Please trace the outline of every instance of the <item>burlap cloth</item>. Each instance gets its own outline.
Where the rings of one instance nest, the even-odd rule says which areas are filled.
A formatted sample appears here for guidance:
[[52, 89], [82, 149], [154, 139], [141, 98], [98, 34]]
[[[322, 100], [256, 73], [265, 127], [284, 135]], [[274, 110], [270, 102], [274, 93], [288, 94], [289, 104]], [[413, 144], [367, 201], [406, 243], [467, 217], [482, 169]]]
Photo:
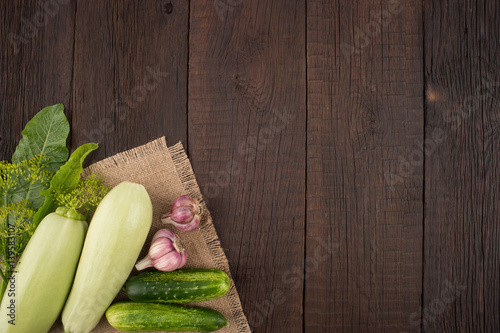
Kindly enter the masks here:
[[[174, 200], [183, 194], [187, 194], [203, 203], [203, 198], [197, 183], [189, 160], [180, 142], [168, 148], [164, 136], [145, 145], [118, 154], [91, 165], [84, 170], [84, 175], [99, 172], [104, 176], [107, 185], [114, 186], [125, 180], [134, 182], [144, 185], [150, 195], [153, 206], [153, 220], [152, 227], [145, 245], [139, 258], [144, 257], [147, 253], [152, 236], [158, 230], [166, 227], [160, 222], [160, 217], [169, 211]], [[192, 232], [185, 233], [177, 231], [188, 253], [186, 268], [216, 268], [224, 271], [230, 276], [229, 264], [220, 244], [209, 212], [206, 208], [201, 220], [200, 228]], [[234, 282], [231, 277], [231, 287], [229, 291], [224, 297], [209, 301], [193, 304], [214, 309], [222, 313], [229, 322], [229, 326], [217, 331], [221, 333], [250, 332], [249, 325], [243, 312], [239, 297]], [[104, 315], [99, 324], [92, 332], [120, 332], [109, 325]], [[54, 325], [50, 332], [64, 332], [60, 319]], [[127, 300], [126, 294], [122, 290], [113, 301]], [[139, 273], [134, 268], [132, 275]]]

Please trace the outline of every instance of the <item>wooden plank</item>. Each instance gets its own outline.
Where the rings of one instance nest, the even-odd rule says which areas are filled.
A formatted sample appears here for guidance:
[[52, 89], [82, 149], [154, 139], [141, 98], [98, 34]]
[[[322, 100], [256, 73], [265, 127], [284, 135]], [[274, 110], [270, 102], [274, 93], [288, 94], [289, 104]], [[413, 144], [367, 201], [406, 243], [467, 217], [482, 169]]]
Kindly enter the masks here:
[[306, 247], [305, 332], [383, 332], [420, 331], [420, 325], [413, 326], [411, 317], [420, 315], [422, 271], [423, 120], [422, 61], [422, 5], [420, 1], [363, 1], [307, 1], [307, 84], [308, 88], [307, 167], [307, 230]]
[[305, 197], [305, 124], [306, 120], [305, 81], [305, 3], [300, 1], [276, 0], [259, 1], [195, 0], [191, 2], [189, 81], [189, 153], [198, 180], [214, 217], [214, 222], [229, 260], [245, 313], [254, 332], [302, 332], [302, 322]]
[[47, 1], [42, 4], [37, 1], [2, 2], [0, 13], [0, 42], [2, 46], [0, 53], [0, 159], [9, 161], [21, 136], [21, 131], [29, 120], [40, 110], [46, 106], [61, 103], [65, 104], [67, 117], [71, 117], [71, 107], [70, 103], [73, 56], [74, 25], [75, 9], [74, 3], [65, 1]]
[[425, 1], [426, 134], [429, 141], [429, 156], [426, 160], [425, 195], [426, 200], [425, 221], [425, 264], [422, 326], [428, 332], [500, 332], [500, 255], [499, 238], [500, 234], [499, 215], [500, 148], [499, 139], [500, 73], [498, 61], [500, 57], [498, 43], [500, 36], [500, 6], [498, 2], [477, 0], [464, 2]]
[[187, 133], [186, 111], [187, 107], [187, 53], [188, 3], [184, 1], [114, 1], [98, 2], [78, 1], [76, 18], [75, 51], [73, 93], [74, 112], [72, 126], [73, 147], [90, 141], [100, 143], [100, 148], [93, 156], [93, 161], [147, 142], [158, 137], [166, 135], [168, 144], [173, 144], [180, 140], [186, 143]]

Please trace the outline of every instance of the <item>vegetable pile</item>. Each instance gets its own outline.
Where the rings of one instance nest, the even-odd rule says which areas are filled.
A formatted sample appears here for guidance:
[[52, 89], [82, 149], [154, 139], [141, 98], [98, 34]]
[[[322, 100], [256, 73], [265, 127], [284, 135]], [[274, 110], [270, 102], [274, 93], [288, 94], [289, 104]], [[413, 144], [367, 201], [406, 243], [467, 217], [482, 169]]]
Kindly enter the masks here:
[[[60, 316], [66, 333], [90, 333], [104, 315], [112, 326], [126, 332], [154, 331], [181, 332], [185, 331], [212, 332], [230, 324], [222, 314], [212, 309], [192, 305], [191, 303], [211, 300], [224, 296], [232, 284], [226, 272], [215, 269], [183, 269], [187, 261], [187, 253], [176, 232], [191, 232], [198, 228], [204, 208], [198, 201], [186, 195], [179, 197], [173, 204], [170, 212], [162, 217], [162, 221], [170, 227], [156, 231], [151, 243], [147, 257], [137, 261], [152, 226], [153, 207], [148, 192], [143, 185], [125, 181], [110, 189], [98, 173], [82, 179], [83, 164], [87, 156], [99, 146], [93, 142], [78, 147], [70, 156], [66, 144], [70, 128], [61, 103], [43, 109], [27, 123], [11, 161], [0, 161], [0, 332], [47, 332]], [[122, 287], [131, 301], [112, 304]], [[139, 270], [150, 269], [131, 277], [134, 267]]]
[[[135, 265], [138, 271], [154, 266], [154, 271], [144, 272], [129, 278], [124, 288], [125, 292], [132, 302], [119, 302], [110, 306], [105, 313], [108, 322], [117, 329], [127, 332], [150, 332], [154, 331], [175, 332], [212, 332], [229, 325], [225, 317], [217, 311], [202, 307], [183, 304], [212, 300], [223, 296], [229, 291], [231, 283], [229, 277], [225, 272], [215, 269], [180, 269], [186, 264], [187, 254], [178, 236], [172, 229], [160, 229], [154, 234], [147, 256]], [[184, 194], [174, 201], [170, 213], [163, 216], [162, 221], [166, 224], [172, 224], [182, 232], [193, 231], [198, 227], [203, 208], [196, 200]]]

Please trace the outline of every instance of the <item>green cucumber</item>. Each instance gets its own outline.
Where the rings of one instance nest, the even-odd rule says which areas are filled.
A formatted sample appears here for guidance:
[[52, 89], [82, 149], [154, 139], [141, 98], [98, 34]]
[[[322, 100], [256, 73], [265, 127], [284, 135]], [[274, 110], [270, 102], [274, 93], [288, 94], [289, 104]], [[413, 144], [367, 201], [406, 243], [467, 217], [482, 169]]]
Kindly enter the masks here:
[[152, 332], [156, 331], [173, 332], [212, 332], [229, 325], [228, 322], [222, 314], [212, 309], [175, 304], [144, 303], [134, 302], [120, 302], [112, 305], [108, 308], [105, 315], [110, 325], [121, 331], [128, 332]]
[[221, 297], [227, 293], [230, 287], [231, 282], [227, 274], [221, 270], [213, 269], [181, 269], [171, 272], [164, 272], [158, 271], [141, 273], [130, 278], [126, 283], [125, 290], [129, 298], [134, 301], [141, 302], [174, 303], [187, 303], [205, 301]]

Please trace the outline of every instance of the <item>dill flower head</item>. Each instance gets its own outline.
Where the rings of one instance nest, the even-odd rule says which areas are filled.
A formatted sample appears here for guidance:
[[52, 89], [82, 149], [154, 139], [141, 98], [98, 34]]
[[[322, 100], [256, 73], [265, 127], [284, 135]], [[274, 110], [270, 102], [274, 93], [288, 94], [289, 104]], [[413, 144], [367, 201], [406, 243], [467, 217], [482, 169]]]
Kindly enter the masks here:
[[54, 194], [58, 206], [74, 209], [87, 216], [90, 212], [94, 211], [103, 198], [109, 191], [109, 187], [104, 185], [103, 179], [100, 174], [91, 174], [80, 181], [74, 190], [68, 192], [64, 192], [57, 188]]
[[35, 229], [32, 223], [34, 215], [37, 209], [43, 205], [44, 198], [39, 192], [49, 187], [53, 173], [48, 170], [48, 158], [42, 155], [37, 155], [28, 160], [24, 160], [18, 163], [10, 163], [6, 161], [0, 161], [0, 249], [9, 249], [0, 254], [0, 263], [2, 266], [12, 267], [17, 257], [21, 254]]
[[17, 257], [21, 254], [34, 232], [34, 228], [32, 228], [32, 218], [36, 211], [26, 206], [24, 201], [18, 201], [18, 202], [0, 206], [0, 248], [8, 248], [8, 254], [4, 253], [0, 255], [0, 263], [3, 265], [7, 263], [12, 267]]
[[11, 163], [4, 161], [0, 161], [0, 205], [4, 205], [7, 203], [15, 203], [19, 201], [25, 201], [25, 206], [31, 208], [36, 209], [43, 205], [44, 197], [40, 195], [40, 191], [49, 187], [53, 172], [49, 171], [48, 166], [48, 158], [42, 155], [37, 155], [28, 160], [24, 160], [18, 163]]

